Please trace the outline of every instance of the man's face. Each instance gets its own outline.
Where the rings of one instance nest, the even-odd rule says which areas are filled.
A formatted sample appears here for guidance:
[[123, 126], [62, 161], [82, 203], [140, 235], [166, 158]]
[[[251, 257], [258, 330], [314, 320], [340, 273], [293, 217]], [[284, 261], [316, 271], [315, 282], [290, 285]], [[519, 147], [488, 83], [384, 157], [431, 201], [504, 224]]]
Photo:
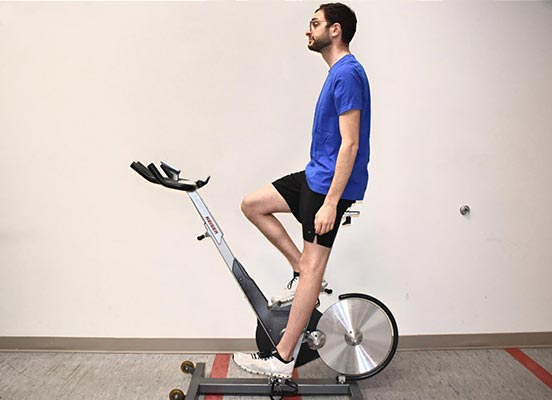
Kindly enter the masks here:
[[327, 22], [326, 22], [323, 10], [318, 10], [313, 16], [309, 24], [309, 30], [305, 33], [309, 40], [308, 45], [309, 49], [316, 52], [321, 52], [323, 49], [331, 44], [331, 41], [329, 33], [329, 28], [327, 28]]

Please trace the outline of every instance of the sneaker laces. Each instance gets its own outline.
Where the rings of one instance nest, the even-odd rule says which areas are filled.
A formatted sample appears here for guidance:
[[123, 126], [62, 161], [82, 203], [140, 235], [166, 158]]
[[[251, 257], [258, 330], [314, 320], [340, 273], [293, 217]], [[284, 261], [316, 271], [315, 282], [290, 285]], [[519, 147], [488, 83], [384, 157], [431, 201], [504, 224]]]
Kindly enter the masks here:
[[251, 356], [254, 359], [265, 360], [275, 356], [274, 355], [271, 351], [269, 352], [262, 352], [260, 351], [256, 353], [252, 353]]

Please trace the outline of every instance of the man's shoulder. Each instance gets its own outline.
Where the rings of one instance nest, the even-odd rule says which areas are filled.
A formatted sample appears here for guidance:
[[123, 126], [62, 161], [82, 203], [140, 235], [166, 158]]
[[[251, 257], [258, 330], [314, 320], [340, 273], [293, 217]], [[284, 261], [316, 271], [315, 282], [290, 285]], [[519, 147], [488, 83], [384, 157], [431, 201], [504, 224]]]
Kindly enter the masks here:
[[366, 73], [362, 65], [355, 57], [351, 55], [351, 57], [346, 57], [348, 58], [338, 65], [333, 74], [335, 79], [345, 79], [356, 78], [354, 79], [362, 78], [367, 79]]

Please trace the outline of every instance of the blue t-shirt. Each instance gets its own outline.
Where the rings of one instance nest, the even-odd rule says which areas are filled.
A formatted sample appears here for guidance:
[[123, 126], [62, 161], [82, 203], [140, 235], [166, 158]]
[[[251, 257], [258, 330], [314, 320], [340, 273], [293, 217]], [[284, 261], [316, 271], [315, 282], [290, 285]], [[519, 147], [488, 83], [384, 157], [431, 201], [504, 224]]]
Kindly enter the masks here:
[[359, 140], [359, 148], [349, 181], [343, 193], [342, 198], [348, 200], [362, 200], [368, 184], [368, 165], [370, 154], [370, 146], [369, 142], [371, 113], [370, 100], [370, 92], [368, 79], [362, 66], [353, 55], [347, 54], [335, 63], [330, 70], [321, 92], [315, 109], [310, 156], [310, 160], [305, 169], [308, 186], [315, 192], [326, 195], [330, 187], [334, 174], [338, 153], [341, 143], [341, 137], [339, 127], [339, 115], [351, 110], [361, 110]]

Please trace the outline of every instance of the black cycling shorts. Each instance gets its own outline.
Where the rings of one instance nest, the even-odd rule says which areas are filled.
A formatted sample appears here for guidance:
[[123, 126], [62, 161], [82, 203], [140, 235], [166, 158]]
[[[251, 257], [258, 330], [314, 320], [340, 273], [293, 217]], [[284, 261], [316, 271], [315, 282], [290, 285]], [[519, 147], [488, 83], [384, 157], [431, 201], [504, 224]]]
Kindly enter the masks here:
[[317, 235], [315, 234], [314, 221], [316, 214], [323, 204], [326, 196], [312, 191], [309, 187], [306, 180], [305, 172], [303, 171], [288, 175], [277, 180], [272, 183], [275, 188], [285, 200], [294, 216], [302, 225], [303, 239], [313, 244], [315, 237], [317, 237], [317, 243], [325, 247], [331, 248], [333, 244], [344, 213], [354, 202], [349, 200], [341, 199], [338, 203], [335, 223], [332, 230], [323, 235]]

